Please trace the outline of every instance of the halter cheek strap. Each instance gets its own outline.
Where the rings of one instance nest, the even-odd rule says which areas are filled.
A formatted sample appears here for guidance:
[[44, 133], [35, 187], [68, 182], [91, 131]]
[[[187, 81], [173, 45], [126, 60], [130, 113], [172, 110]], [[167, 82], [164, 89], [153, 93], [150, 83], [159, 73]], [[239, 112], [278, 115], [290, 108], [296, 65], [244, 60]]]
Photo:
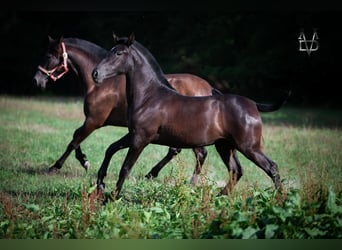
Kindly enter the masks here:
[[[69, 71], [67, 64], [68, 54], [67, 54], [64, 42], [62, 42], [61, 45], [63, 53], [62, 52], [63, 60], [62, 64], [61, 64], [50, 70], [48, 70], [39, 65], [38, 68], [41, 71], [51, 78], [54, 81], [58, 80], [60, 78]], [[59, 74], [60, 75], [54, 76], [53, 73], [59, 70], [62, 69], [64, 70]]]

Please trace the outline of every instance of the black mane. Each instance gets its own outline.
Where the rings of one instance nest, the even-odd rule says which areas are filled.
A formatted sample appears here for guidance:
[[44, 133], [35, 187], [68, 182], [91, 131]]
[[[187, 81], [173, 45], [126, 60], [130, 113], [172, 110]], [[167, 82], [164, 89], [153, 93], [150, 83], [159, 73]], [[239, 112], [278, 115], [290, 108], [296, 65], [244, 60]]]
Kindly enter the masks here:
[[[174, 91], [176, 90], [170, 85], [170, 84], [167, 80], [159, 64], [155, 58], [147, 48], [142, 45], [142, 44], [135, 40], [131, 46], [133, 46], [136, 50], [142, 54], [152, 68], [156, 75], [161, 85], [162, 85]], [[121, 37], [115, 42], [118, 44], [126, 44], [126, 43], [128, 39], [127, 37]]]
[[133, 46], [141, 53], [143, 54], [153, 69], [154, 72], [156, 72], [157, 77], [160, 83], [170, 89], [175, 91], [175, 90], [170, 84], [167, 80], [159, 64], [155, 58], [148, 49], [143, 46], [143, 45], [136, 41], [133, 41], [135, 42], [131, 45]]
[[79, 49], [90, 51], [101, 57], [105, 57], [108, 52], [107, 50], [94, 43], [90, 42], [89, 41], [77, 38], [66, 38], [63, 40], [67, 43], [70, 43], [74, 45], [76, 47], [81, 48]]

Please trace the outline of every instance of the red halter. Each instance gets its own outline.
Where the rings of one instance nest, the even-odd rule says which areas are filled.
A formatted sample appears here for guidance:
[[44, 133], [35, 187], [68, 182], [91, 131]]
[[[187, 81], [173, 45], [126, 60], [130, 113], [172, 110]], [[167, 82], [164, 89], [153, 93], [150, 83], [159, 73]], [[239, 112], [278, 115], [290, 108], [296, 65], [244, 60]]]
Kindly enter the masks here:
[[[61, 64], [50, 70], [48, 70], [42, 67], [43, 66], [38, 66], [39, 71], [40, 70], [48, 76], [54, 81], [58, 80], [60, 78], [69, 71], [67, 64], [68, 54], [67, 54], [64, 42], [61, 43], [61, 44], [63, 52], [63, 60], [62, 64]], [[61, 70], [59, 69], [63, 69], [63, 70], [59, 75], [55, 76], [52, 74], [55, 72]]]

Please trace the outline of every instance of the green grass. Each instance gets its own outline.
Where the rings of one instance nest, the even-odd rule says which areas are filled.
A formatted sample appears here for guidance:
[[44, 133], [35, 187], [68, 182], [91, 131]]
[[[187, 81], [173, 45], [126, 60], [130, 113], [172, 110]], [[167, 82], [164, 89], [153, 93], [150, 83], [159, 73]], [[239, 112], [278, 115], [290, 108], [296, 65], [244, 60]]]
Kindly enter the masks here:
[[[72, 153], [60, 171], [54, 175], [46, 175], [46, 170], [59, 158], [72, 138], [74, 130], [84, 122], [82, 100], [77, 98], [21, 98], [0, 96], [0, 238], [172, 238], [342, 238], [342, 161], [340, 152], [342, 144], [342, 112], [337, 110], [311, 109], [285, 107], [276, 112], [263, 114], [263, 143], [266, 154], [278, 164], [287, 195], [282, 197], [275, 193], [272, 182], [263, 171], [239, 154], [244, 170], [244, 175], [230, 196], [216, 197], [229, 176], [213, 146], [208, 147], [208, 156], [203, 168], [200, 185], [196, 187], [188, 184], [196, 162], [192, 150], [185, 149], [163, 169], [156, 180], [148, 181], [143, 177], [167, 152], [167, 147], [152, 145], [146, 147], [124, 184], [121, 199], [103, 206], [98, 203], [93, 193], [98, 169], [108, 145], [127, 133], [127, 128], [111, 127], [101, 128], [89, 136], [80, 146], [91, 162], [91, 168], [86, 173]], [[105, 181], [107, 194], [114, 189], [120, 168], [127, 150], [122, 150], [113, 157]]]

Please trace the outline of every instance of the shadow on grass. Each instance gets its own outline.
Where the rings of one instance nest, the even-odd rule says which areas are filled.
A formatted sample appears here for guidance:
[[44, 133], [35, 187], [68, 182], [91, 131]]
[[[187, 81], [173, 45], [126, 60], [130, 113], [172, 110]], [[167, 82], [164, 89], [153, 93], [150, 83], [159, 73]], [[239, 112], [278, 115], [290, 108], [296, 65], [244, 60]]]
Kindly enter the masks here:
[[47, 176], [53, 176], [66, 178], [70, 179], [74, 178], [78, 178], [84, 176], [85, 170], [81, 169], [81, 167], [79, 171], [74, 171], [72, 172], [60, 169], [61, 170], [56, 170], [49, 172], [49, 168], [50, 166], [45, 165], [47, 164], [42, 164], [38, 166], [33, 166], [32, 164], [28, 163], [24, 163], [21, 169], [21, 172], [25, 174], [33, 176], [38, 175]]

